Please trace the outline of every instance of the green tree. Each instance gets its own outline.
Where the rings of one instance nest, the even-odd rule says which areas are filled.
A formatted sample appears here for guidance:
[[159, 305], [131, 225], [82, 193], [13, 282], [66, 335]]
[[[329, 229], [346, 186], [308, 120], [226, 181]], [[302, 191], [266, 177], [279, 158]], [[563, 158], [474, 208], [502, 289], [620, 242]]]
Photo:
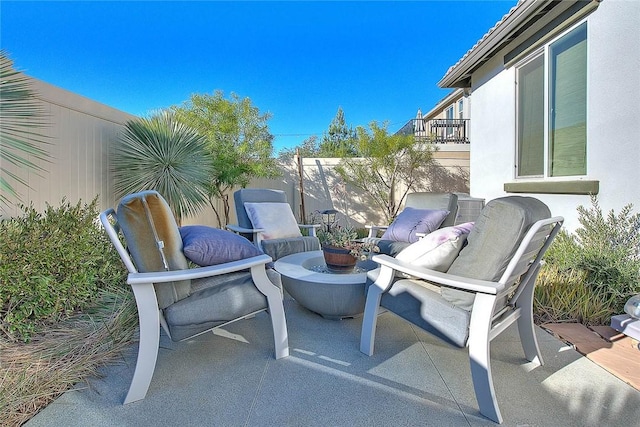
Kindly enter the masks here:
[[170, 111], [164, 111], [147, 118], [138, 119], [127, 122], [123, 133], [114, 145], [114, 150], [112, 158], [116, 196], [120, 197], [132, 192], [153, 189], [159, 192], [165, 199], [174, 212], [179, 224], [184, 216], [197, 214], [207, 203], [207, 187], [209, 178], [213, 172], [212, 161], [206, 148], [205, 139], [193, 129], [178, 121]]
[[[270, 134], [267, 122], [270, 118], [270, 114], [261, 114], [258, 108], [254, 106], [249, 98], [241, 99], [233, 92], [227, 100], [222, 91], [217, 91], [212, 95], [195, 94], [181, 106], [172, 107], [179, 120], [195, 129], [205, 138], [207, 147], [212, 159], [213, 171], [209, 178], [208, 195], [210, 204], [214, 211], [220, 228], [228, 223], [230, 207], [230, 192], [237, 186], [246, 187], [252, 178], [273, 177], [280, 175], [273, 153], [273, 135]], [[223, 201], [222, 213], [217, 207], [215, 199]]]
[[319, 157], [319, 149], [318, 138], [316, 135], [312, 135], [312, 136], [304, 140], [301, 145], [291, 148], [284, 148], [279, 151], [278, 156], [279, 160], [283, 161], [286, 160], [291, 160], [297, 152], [301, 157], [313, 158], [314, 157]]
[[336, 115], [332, 120], [327, 130], [323, 133], [322, 140], [318, 142], [318, 137], [313, 135], [302, 142], [302, 144], [293, 148], [284, 148], [278, 154], [279, 160], [291, 160], [297, 151], [301, 157], [307, 157], [332, 158], [353, 157], [357, 156], [357, 135], [355, 130], [346, 124], [343, 110], [340, 106]]
[[433, 161], [432, 148], [417, 143], [412, 135], [390, 135], [387, 130], [387, 126], [372, 122], [367, 129], [363, 127], [357, 127], [356, 149], [361, 157], [357, 158], [343, 158], [335, 170], [346, 183], [359, 190], [368, 197], [373, 204], [383, 212], [386, 221], [390, 223], [397, 215], [409, 191], [417, 191], [424, 190], [428, 181], [425, 177]]
[[[20, 168], [35, 172], [45, 172], [42, 168], [28, 158], [32, 156], [33, 160], [48, 161], [49, 157], [44, 145], [49, 143], [39, 130], [47, 125], [47, 116], [43, 106], [36, 98], [28, 77], [14, 68], [13, 62], [4, 50], [0, 50], [0, 165], [5, 161]], [[6, 205], [11, 204], [8, 195], [20, 200], [15, 184], [28, 185], [23, 179], [3, 166], [0, 166], [0, 201]]]
[[318, 157], [354, 157], [358, 155], [357, 138], [356, 130], [346, 124], [344, 113], [340, 106], [328, 129], [323, 135], [321, 143], [320, 141]]

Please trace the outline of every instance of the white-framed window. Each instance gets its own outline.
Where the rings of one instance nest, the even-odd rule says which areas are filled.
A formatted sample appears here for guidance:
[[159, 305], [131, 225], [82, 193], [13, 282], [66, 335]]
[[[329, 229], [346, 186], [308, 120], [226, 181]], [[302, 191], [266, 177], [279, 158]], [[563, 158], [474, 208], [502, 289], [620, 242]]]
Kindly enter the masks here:
[[462, 99], [458, 101], [458, 118], [460, 119], [464, 119], [464, 103]]
[[587, 141], [586, 129], [587, 113], [587, 24], [583, 22], [562, 35], [516, 66], [517, 102], [517, 145], [516, 174], [517, 178], [528, 177], [557, 177], [586, 175], [587, 171], [586, 157]]

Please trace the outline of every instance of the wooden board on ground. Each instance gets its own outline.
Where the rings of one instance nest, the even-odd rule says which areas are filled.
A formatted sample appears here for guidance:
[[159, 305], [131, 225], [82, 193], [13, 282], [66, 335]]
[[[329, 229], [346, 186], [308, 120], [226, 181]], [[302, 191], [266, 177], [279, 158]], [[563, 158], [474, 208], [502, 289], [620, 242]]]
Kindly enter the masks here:
[[551, 331], [562, 339], [574, 345], [577, 351], [638, 390], [640, 390], [640, 352], [635, 341], [608, 327], [595, 327], [591, 329], [581, 324], [573, 323], [563, 323], [559, 324], [544, 324], [543, 327]]

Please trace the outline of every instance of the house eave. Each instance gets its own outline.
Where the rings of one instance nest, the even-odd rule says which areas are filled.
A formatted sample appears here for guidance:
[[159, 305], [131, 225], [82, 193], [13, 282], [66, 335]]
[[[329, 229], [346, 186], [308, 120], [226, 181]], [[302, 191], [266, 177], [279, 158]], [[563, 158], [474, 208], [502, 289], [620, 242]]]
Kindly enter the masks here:
[[454, 90], [449, 93], [444, 97], [428, 112], [423, 116], [427, 119], [431, 118], [434, 115], [442, 110], [444, 106], [450, 104], [454, 101], [464, 96], [464, 92], [461, 88], [457, 88], [459, 89]]
[[490, 59], [503, 47], [517, 36], [525, 28], [533, 24], [547, 11], [565, 2], [559, 2], [551, 0], [522, 0], [511, 9], [503, 18], [454, 65], [449, 69], [442, 79], [438, 82], [438, 86], [444, 88], [466, 88], [471, 86], [471, 74], [484, 63]]

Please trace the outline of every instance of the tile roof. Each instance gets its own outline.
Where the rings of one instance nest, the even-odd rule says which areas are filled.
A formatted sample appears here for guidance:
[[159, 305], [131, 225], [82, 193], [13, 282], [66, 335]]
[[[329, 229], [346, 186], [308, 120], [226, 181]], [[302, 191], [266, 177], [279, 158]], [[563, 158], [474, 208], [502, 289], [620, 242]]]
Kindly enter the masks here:
[[473, 47], [468, 50], [458, 61], [458, 62], [450, 67], [445, 74], [444, 78], [449, 74], [460, 64], [476, 49], [490, 37], [509, 17], [513, 15], [518, 7], [527, 0], [518, 0], [517, 4], [510, 9], [494, 26], [487, 31], [482, 38], [475, 43]]
[[456, 64], [452, 66], [438, 83], [439, 87], [470, 87], [470, 75], [482, 64], [494, 56], [497, 52], [553, 8], [564, 3], [563, 7], [577, 2], [573, 1], [562, 2], [551, 0], [519, 0], [502, 19], [495, 24]]
[[[555, 23], [546, 16], [552, 16], [560, 19], [562, 23], [580, 18], [593, 11], [602, 0], [518, 0], [516, 4], [470, 49], [463, 55], [457, 63], [450, 67], [438, 83], [439, 87], [462, 88], [471, 87], [471, 75], [484, 63], [493, 57], [502, 49], [527, 31], [543, 19], [549, 24], [557, 28], [560, 22]], [[539, 38], [548, 34], [549, 30], [545, 29], [543, 34]], [[536, 33], [532, 32], [530, 36], [536, 37]], [[538, 34], [543, 30], [538, 29]]]

